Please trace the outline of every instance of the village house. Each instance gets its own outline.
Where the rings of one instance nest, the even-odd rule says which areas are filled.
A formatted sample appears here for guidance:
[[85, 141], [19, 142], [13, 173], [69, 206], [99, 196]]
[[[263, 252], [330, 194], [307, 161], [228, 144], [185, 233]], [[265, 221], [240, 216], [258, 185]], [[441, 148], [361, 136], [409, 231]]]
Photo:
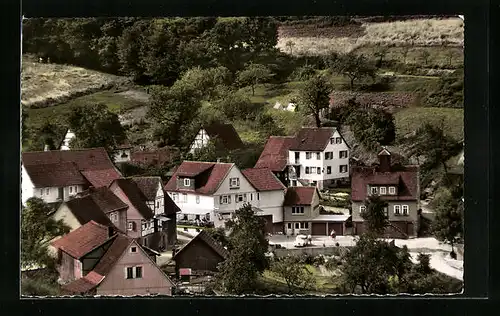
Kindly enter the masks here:
[[320, 128], [302, 128], [295, 137], [295, 141], [290, 145], [289, 150], [288, 162], [289, 166], [289, 177], [291, 186], [306, 185], [316, 186], [321, 190], [349, 180], [349, 147], [340, 133], [335, 127], [322, 127]]
[[284, 203], [284, 217], [285, 231], [286, 235], [296, 235], [300, 234], [311, 235], [330, 235], [333, 229], [336, 235], [343, 235], [345, 231], [345, 223], [350, 215], [329, 215], [320, 213], [320, 202], [321, 196], [317, 187], [289, 187], [287, 190]]
[[206, 232], [203, 230], [179, 250], [175, 252], [172, 258], [175, 262], [176, 272], [177, 275], [181, 269], [190, 269], [193, 275], [217, 272], [217, 265], [228, 258], [229, 252], [219, 243], [215, 240]]
[[[231, 163], [200, 162], [184, 161], [176, 170], [173, 176], [166, 185], [165, 189], [182, 211], [178, 216], [178, 220], [202, 220], [213, 222], [216, 227], [223, 227], [226, 221], [231, 218], [234, 211], [242, 207], [246, 203], [253, 205], [257, 214], [270, 215], [276, 213], [273, 209], [279, 201], [272, 201], [276, 196], [266, 191], [259, 192], [235, 164]], [[279, 186], [272, 177], [266, 176], [274, 183], [271, 191], [280, 191]], [[272, 217], [279, 222], [279, 214]]]
[[420, 191], [418, 166], [404, 166], [391, 163], [391, 154], [386, 148], [378, 153], [379, 160], [379, 164], [372, 167], [353, 167], [351, 183], [352, 217], [354, 234], [362, 234], [365, 230], [364, 221], [361, 215], [366, 209], [366, 201], [369, 196], [377, 195], [389, 204], [384, 211], [389, 220], [390, 225], [386, 231], [386, 235], [393, 238], [403, 238], [416, 236], [418, 229], [418, 211], [420, 208]]
[[[123, 144], [118, 144], [112, 154], [112, 158], [113, 162], [118, 163], [127, 162], [131, 160], [131, 155], [132, 147], [127, 139]], [[64, 137], [59, 146], [59, 150], [71, 150], [71, 141], [77, 136], [68, 128]]]
[[107, 187], [96, 188], [91, 188], [78, 194], [73, 198], [61, 204], [57, 210], [53, 213], [52, 218], [56, 220], [62, 220], [72, 231], [82, 226], [91, 221], [94, 221], [102, 225], [113, 227], [125, 233], [127, 230], [127, 213], [128, 205], [123, 202]]
[[255, 210], [257, 215], [265, 219], [266, 223], [266, 233], [283, 233], [283, 205], [285, 198], [286, 187], [279, 180], [271, 171], [272, 170], [262, 168], [260, 169], [253, 168], [243, 170], [242, 173], [257, 191], [258, 198], [249, 202]]
[[147, 206], [148, 198], [142, 192], [134, 181], [127, 179], [117, 179], [110, 184], [109, 189], [122, 201], [128, 205], [127, 214], [127, 236], [137, 239], [140, 244], [156, 250], [167, 247], [167, 238], [165, 232], [162, 228], [163, 222], [168, 219], [156, 217], [154, 211]]
[[215, 142], [216, 146], [220, 146], [227, 150], [233, 150], [245, 147], [243, 143], [237, 132], [232, 124], [212, 123], [212, 124], [204, 126], [200, 129], [194, 140], [191, 145], [189, 151], [192, 155], [197, 150], [199, 150], [207, 146], [211, 141]]
[[164, 186], [161, 177], [155, 176], [142, 176], [140, 177], [131, 177], [130, 179], [135, 183], [146, 199], [146, 203], [153, 212], [155, 218], [159, 221], [161, 229], [166, 235], [167, 247], [173, 245], [177, 239], [177, 233], [176, 216], [181, 210], [164, 190]]
[[157, 253], [139, 244], [133, 239], [123, 234], [114, 232], [111, 228], [101, 225], [91, 220], [86, 224], [53, 242], [52, 246], [57, 250], [57, 266], [60, 276], [59, 281], [62, 285], [62, 292], [67, 295], [152, 295], [156, 294], [167, 295], [172, 295], [173, 283], [156, 264]]
[[108, 186], [113, 181], [122, 177], [121, 173], [117, 169], [109, 158], [108, 154], [104, 148], [94, 148], [90, 149], [86, 149], [66, 151], [60, 151], [22, 152], [22, 203], [24, 204], [30, 197], [37, 197], [42, 199], [47, 203], [60, 203], [64, 201], [68, 201], [74, 195], [87, 189], [91, 186], [96, 187]]
[[289, 149], [295, 140], [295, 136], [270, 136], [268, 139], [260, 156], [254, 167], [255, 168], [266, 168], [272, 171], [273, 173], [284, 185], [289, 186], [290, 184], [288, 176], [289, 176], [288, 167], [288, 160]]

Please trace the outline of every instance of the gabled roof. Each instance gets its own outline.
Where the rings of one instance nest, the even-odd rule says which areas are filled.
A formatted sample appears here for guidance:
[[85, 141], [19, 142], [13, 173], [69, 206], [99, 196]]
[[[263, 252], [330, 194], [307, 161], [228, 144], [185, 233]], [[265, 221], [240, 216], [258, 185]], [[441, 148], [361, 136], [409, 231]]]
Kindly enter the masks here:
[[109, 273], [116, 263], [134, 240], [133, 239], [122, 234], [118, 234], [113, 242], [106, 252], [96, 265], [93, 270], [94, 271], [99, 274], [105, 276]]
[[70, 185], [83, 184], [83, 179], [87, 180], [92, 186], [97, 187], [106, 186], [114, 180], [121, 177], [120, 173], [113, 164], [108, 154], [104, 148], [90, 148], [92, 149], [43, 151], [35, 152], [22, 152], [22, 161], [23, 165], [33, 182], [43, 183], [46, 187], [57, 187], [62, 181]]
[[90, 197], [95, 204], [103, 213], [107, 214], [114, 211], [122, 210], [128, 208], [128, 205], [122, 201], [107, 187], [102, 187], [98, 188], [92, 188], [80, 193], [75, 197], [79, 198], [87, 196]]
[[97, 247], [101, 245], [109, 239], [109, 231], [107, 227], [94, 221], [91, 221], [51, 243], [53, 247], [60, 249], [70, 255], [74, 258], [79, 259]]
[[[287, 192], [286, 193], [284, 202], [284, 206], [303, 205], [312, 205], [314, 194], [319, 190], [315, 187], [309, 186], [305, 187], [291, 187], [287, 188]], [[319, 196], [319, 191], [318, 194]]]
[[84, 196], [86, 197], [75, 198], [68, 201], [64, 203], [82, 226], [92, 221], [107, 226], [113, 226], [113, 223], [92, 199], [90, 196]]
[[74, 185], [88, 185], [88, 182], [78, 169], [76, 164], [73, 162], [64, 162], [62, 163], [55, 163], [25, 166], [26, 170], [28, 173], [33, 184], [36, 188], [53, 187], [62, 187]]
[[130, 177], [129, 179], [136, 183], [137, 186], [149, 202], [150, 201], [154, 201], [156, 198], [157, 192], [159, 187], [162, 187], [162, 182], [161, 177], [157, 176], [144, 176], [142, 177]]
[[180, 177], [184, 177], [195, 178], [195, 193], [206, 195], [211, 195], [216, 192], [216, 191], [230, 170], [235, 165], [232, 163], [224, 163], [202, 162], [184, 161], [177, 169], [174, 174], [163, 189], [168, 192], [184, 191], [189, 192], [194, 192], [187, 190], [181, 190], [177, 189], [177, 179]]
[[240, 137], [232, 124], [213, 123], [202, 128], [206, 131], [210, 138], [217, 138], [226, 149], [232, 150], [244, 147], [244, 145]]
[[291, 136], [270, 136], [266, 143], [262, 152], [254, 168], [268, 168], [274, 172], [279, 172], [284, 171], [286, 167], [288, 162], [288, 152], [290, 147], [295, 141], [295, 137]]
[[178, 158], [180, 154], [179, 148], [165, 146], [167, 147], [158, 148], [153, 150], [136, 150], [131, 152], [131, 161], [135, 163], [148, 165], [152, 164], [159, 165], [164, 165], [165, 163], [169, 163]]
[[321, 127], [319, 128], [302, 128], [298, 133], [295, 138], [294, 143], [290, 146], [289, 150], [296, 151], [322, 151], [325, 149], [334, 133], [337, 129], [333, 127]]
[[73, 293], [85, 293], [95, 288], [105, 277], [93, 271], [91, 271], [85, 276], [67, 284], [61, 286], [62, 292]]
[[350, 169], [352, 174], [351, 181], [351, 199], [354, 201], [364, 201], [368, 196], [367, 188], [369, 184], [374, 185], [393, 185], [397, 187], [398, 195], [396, 196], [382, 196], [381, 198], [385, 200], [418, 200], [419, 196], [418, 189], [418, 166], [408, 166], [400, 167], [390, 172], [379, 172], [377, 167], [363, 167], [355, 166]]
[[242, 171], [243, 174], [248, 181], [259, 191], [285, 190], [286, 188], [280, 180], [272, 173], [270, 169], [266, 169], [262, 168], [260, 169], [254, 168], [246, 169]]
[[146, 201], [148, 201], [135, 182], [129, 179], [125, 179], [121, 178], [123, 179], [118, 179], [114, 181], [111, 185], [116, 184], [124, 193], [127, 197], [130, 202], [137, 210], [143, 217], [144, 219], [148, 220], [154, 217], [153, 211], [147, 206]]
[[223, 259], [227, 259], [229, 255], [229, 253], [220, 243], [215, 240], [204, 230], [203, 230], [199, 233], [175, 254], [173, 257], [174, 261], [178, 255], [193, 245], [196, 240], [200, 240], [202, 241], [210, 247]]

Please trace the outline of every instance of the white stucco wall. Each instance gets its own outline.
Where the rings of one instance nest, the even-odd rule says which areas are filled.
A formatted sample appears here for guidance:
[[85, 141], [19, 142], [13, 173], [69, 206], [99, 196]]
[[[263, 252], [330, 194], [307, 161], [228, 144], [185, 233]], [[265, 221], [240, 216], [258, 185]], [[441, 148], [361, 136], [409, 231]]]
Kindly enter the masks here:
[[[126, 162], [130, 161], [131, 159], [131, 150], [129, 149], [118, 149], [114, 151], [113, 156], [113, 160], [115, 163]], [[122, 157], [123, 154], [127, 155], [125, 156], [127, 157]]]
[[[229, 171], [225, 178], [216, 192], [215, 191], [214, 197], [215, 209], [220, 212], [232, 212], [237, 209], [241, 208], [246, 202], [251, 202], [252, 196], [253, 193], [254, 200], [257, 193], [256, 189], [252, 185], [245, 177], [237, 167], [233, 166]], [[240, 184], [238, 188], [234, 188], [230, 187], [230, 178], [238, 178]], [[220, 204], [220, 197], [225, 195], [231, 196], [231, 201], [227, 204]], [[243, 195], [243, 201], [238, 203], [237, 198], [240, 195]]]
[[34, 196], [34, 186], [31, 180], [24, 167], [23, 165], [21, 168], [21, 197], [23, 205], [25, 205], [26, 201], [30, 198]]
[[61, 145], [60, 150], [70, 150], [69, 144], [71, 140], [72, 139], [76, 136], [75, 135], [72, 131], [68, 130], [64, 139]]
[[259, 192], [259, 200], [255, 199], [249, 202], [251, 205], [258, 208], [262, 210], [262, 213], [259, 212], [257, 215], [273, 215], [273, 223], [283, 222], [283, 206], [285, 194], [285, 190], [275, 190], [273, 191], [269, 191]]

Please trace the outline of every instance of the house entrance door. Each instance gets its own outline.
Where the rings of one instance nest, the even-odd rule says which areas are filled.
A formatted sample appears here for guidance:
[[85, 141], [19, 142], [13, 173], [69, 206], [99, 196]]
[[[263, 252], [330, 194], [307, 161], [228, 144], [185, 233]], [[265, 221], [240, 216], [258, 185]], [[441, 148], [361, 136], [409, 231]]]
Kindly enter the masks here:
[[293, 235], [293, 223], [287, 223], [286, 228], [286, 235]]
[[292, 234], [296, 235], [299, 235], [300, 233], [300, 224], [301, 223], [297, 222], [295, 223], [294, 224], [294, 233]]

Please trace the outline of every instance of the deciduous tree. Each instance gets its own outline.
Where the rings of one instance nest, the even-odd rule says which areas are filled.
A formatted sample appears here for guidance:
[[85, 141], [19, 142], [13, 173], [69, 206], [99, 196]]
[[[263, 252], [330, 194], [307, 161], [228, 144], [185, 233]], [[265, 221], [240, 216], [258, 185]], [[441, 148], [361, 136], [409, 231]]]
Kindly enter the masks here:
[[384, 232], [385, 228], [389, 225], [389, 221], [387, 216], [386, 211], [388, 207], [388, 203], [380, 198], [380, 196], [376, 195], [370, 195], [365, 202], [366, 210], [361, 213], [361, 216], [364, 220], [367, 230], [371, 233], [377, 236], [381, 236]]
[[219, 265], [219, 271], [217, 275], [217, 281], [225, 293], [240, 294], [252, 292], [257, 278], [265, 269], [269, 267], [269, 262], [265, 254], [268, 250], [268, 243], [265, 233], [265, 225], [263, 219], [255, 215], [253, 208], [250, 204], [245, 204], [243, 207], [235, 211], [233, 217], [226, 225], [230, 232], [228, 249], [230, 252], [229, 258]]
[[30, 198], [22, 208], [21, 213], [21, 262], [23, 266], [45, 266], [52, 265], [54, 262], [48, 253], [48, 246], [51, 240], [69, 232], [69, 228], [61, 220], [56, 221], [49, 215], [53, 209], [40, 198]]
[[333, 68], [332, 70], [349, 78], [350, 82], [350, 88], [353, 89], [355, 81], [361, 78], [369, 77], [374, 80], [376, 76], [376, 68], [362, 55], [357, 55], [353, 53], [347, 53], [339, 56], [331, 66]]
[[74, 108], [67, 119], [69, 128], [75, 133], [75, 137], [71, 142], [70, 146], [76, 148], [88, 148], [103, 147], [110, 151], [114, 150], [118, 146], [124, 143], [126, 139], [125, 131], [119, 120], [118, 115], [108, 110], [105, 104], [93, 104]]
[[329, 107], [330, 95], [332, 90], [323, 76], [318, 75], [308, 80], [300, 91], [299, 94], [299, 108], [302, 108], [306, 114], [311, 115], [315, 118], [316, 127], [321, 127], [321, 111]]
[[295, 257], [289, 256], [284, 257], [275, 259], [271, 265], [271, 271], [275, 273], [279, 277], [283, 279], [287, 285], [290, 293], [292, 293], [299, 289], [308, 289], [314, 286], [314, 279], [310, 271], [306, 267], [305, 265], [299, 263]]
[[454, 245], [462, 238], [463, 231], [462, 220], [463, 222], [462, 213], [458, 201], [454, 199], [450, 191], [442, 188], [439, 195], [436, 195], [433, 205], [435, 205], [435, 218], [431, 226], [434, 236], [439, 240], [449, 243], [452, 248], [452, 257], [454, 254]]
[[264, 65], [260, 64], [255, 64], [251, 63], [245, 69], [238, 73], [238, 82], [243, 86], [250, 86], [252, 90], [252, 95], [255, 95], [255, 86], [260, 83], [267, 82], [273, 75], [269, 68]]

